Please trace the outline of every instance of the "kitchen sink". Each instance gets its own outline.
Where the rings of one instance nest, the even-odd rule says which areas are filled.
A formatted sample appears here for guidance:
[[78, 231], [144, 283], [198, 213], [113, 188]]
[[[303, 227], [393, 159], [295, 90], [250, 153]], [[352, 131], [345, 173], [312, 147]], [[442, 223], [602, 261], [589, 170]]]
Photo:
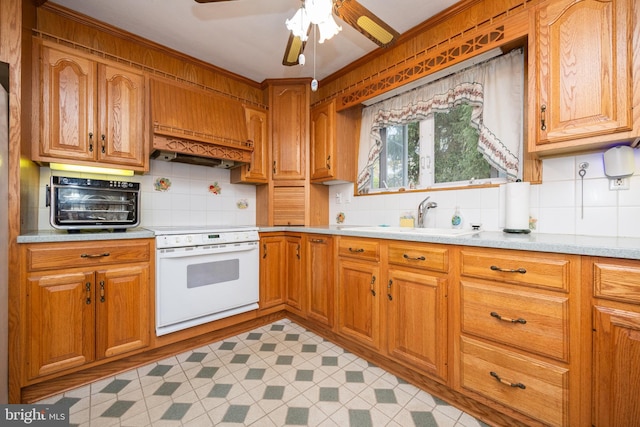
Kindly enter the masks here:
[[453, 236], [451, 237], [475, 234], [479, 232], [479, 230], [462, 229], [438, 228], [420, 228], [402, 227], [380, 226], [355, 226], [353, 227], [343, 227], [340, 229], [347, 231], [351, 231], [372, 232], [389, 234], [390, 233], [395, 233], [410, 234], [430, 236]]

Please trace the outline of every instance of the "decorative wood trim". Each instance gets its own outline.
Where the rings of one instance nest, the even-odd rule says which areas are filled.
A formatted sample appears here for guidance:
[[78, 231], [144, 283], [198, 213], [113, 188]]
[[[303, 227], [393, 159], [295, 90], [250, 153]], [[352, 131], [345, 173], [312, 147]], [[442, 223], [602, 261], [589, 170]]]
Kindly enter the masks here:
[[153, 140], [153, 150], [162, 150], [180, 153], [189, 155], [242, 162], [248, 163], [251, 159], [251, 153], [253, 146], [251, 141], [243, 142], [244, 146], [238, 145], [236, 147], [230, 146], [230, 141], [217, 141], [217, 138], [212, 137], [212, 140], [218, 142], [202, 142], [171, 136], [158, 135], [156, 130]]

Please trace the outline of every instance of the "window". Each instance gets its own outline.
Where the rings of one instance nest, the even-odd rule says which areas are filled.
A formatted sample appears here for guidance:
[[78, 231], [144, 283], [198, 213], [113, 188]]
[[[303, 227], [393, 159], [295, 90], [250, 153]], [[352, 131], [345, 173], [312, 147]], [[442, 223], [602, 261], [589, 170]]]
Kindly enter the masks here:
[[522, 178], [524, 93], [524, 57], [522, 49], [473, 66], [451, 75], [369, 106], [363, 109], [360, 144], [358, 155], [357, 193], [367, 193], [371, 191], [465, 185], [486, 182], [501, 182]]
[[479, 132], [471, 123], [472, 107], [468, 104], [461, 104], [446, 112], [437, 112], [422, 120], [403, 125], [388, 126], [380, 130], [382, 144], [379, 159], [371, 167], [371, 189], [390, 189], [423, 187], [438, 185], [450, 185], [474, 183], [501, 176], [499, 171], [486, 160], [478, 149]]

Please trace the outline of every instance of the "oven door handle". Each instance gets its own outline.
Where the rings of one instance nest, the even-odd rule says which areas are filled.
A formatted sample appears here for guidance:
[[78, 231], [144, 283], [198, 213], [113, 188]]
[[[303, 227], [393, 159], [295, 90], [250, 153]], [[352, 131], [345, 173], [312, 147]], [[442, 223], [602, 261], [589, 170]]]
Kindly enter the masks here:
[[172, 258], [182, 258], [206, 255], [221, 255], [239, 252], [258, 251], [258, 242], [253, 242], [251, 243], [245, 243], [237, 245], [233, 244], [214, 247], [206, 247], [184, 248], [186, 247], [167, 249], [157, 249], [157, 259], [165, 258], [163, 259]]

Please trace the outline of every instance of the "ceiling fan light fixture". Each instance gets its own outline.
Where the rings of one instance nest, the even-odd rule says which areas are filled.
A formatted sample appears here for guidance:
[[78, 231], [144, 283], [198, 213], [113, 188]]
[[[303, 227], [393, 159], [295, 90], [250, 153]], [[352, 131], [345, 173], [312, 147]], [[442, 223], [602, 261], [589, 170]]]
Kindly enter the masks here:
[[320, 34], [319, 38], [318, 43], [322, 43], [326, 40], [332, 39], [331, 38], [343, 29], [338, 25], [332, 15], [329, 15], [329, 17], [323, 21], [317, 24]]
[[308, 34], [310, 25], [317, 25], [320, 30], [320, 38], [319, 43], [323, 43], [326, 40], [330, 39], [342, 29], [336, 22], [333, 16], [333, 0], [305, 0], [303, 6], [296, 12], [292, 18], [285, 21], [287, 29], [291, 31], [294, 36], [299, 37], [302, 42], [307, 41]]
[[288, 30], [292, 32], [294, 36], [298, 37], [302, 41], [306, 41], [309, 27], [311, 22], [307, 13], [306, 12], [304, 5], [296, 13], [292, 18], [285, 21], [286, 26]]

